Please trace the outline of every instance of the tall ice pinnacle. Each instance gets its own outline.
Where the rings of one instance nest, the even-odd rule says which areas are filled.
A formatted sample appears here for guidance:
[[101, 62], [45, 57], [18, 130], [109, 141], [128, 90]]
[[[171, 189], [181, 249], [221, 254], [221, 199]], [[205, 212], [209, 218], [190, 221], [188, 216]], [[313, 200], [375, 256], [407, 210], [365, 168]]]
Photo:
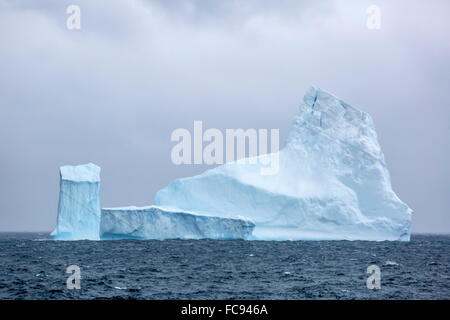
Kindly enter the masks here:
[[75, 166], [62, 166], [60, 169], [60, 188], [57, 225], [52, 234], [53, 238], [59, 240], [81, 240], [85, 239], [94, 240], [99, 240], [99, 234], [101, 213], [99, 193], [100, 179], [100, 168], [92, 163]]
[[366, 113], [351, 106], [328, 92], [312, 86], [305, 95], [303, 103], [295, 120], [285, 147], [276, 154], [279, 161], [278, 170], [271, 175], [262, 175], [260, 169], [267, 163], [268, 155], [261, 155], [253, 162], [230, 162], [195, 176], [175, 180], [158, 192], [155, 198], [156, 205], [166, 206], [179, 210], [191, 211], [200, 214], [231, 218], [243, 217], [255, 223], [252, 239], [277, 240], [401, 240], [406, 241], [410, 240], [411, 209], [399, 199], [392, 189], [389, 174], [371, 117]]

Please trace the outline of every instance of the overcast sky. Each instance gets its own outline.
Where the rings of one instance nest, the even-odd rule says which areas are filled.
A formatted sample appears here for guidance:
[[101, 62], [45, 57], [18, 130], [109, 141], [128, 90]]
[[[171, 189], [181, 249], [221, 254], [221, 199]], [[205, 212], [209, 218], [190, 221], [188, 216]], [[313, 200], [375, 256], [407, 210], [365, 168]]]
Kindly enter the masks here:
[[[171, 147], [170, 135], [175, 128], [192, 129], [194, 120], [203, 120], [204, 128], [279, 128], [281, 139], [285, 139], [306, 89], [312, 84], [332, 92], [349, 103], [372, 114], [391, 175], [394, 190], [413, 210], [413, 232], [450, 233], [450, 20], [450, 0], [385, 1], [381, 0], [303, 1], [212, 0], [206, 1], [113, 1], [109, 0], [71, 1], [0, 1], [0, 231], [51, 231], [56, 223], [59, 183], [59, 165], [94, 162], [102, 168], [101, 202], [103, 207], [151, 204], [156, 191], [174, 179], [202, 172], [207, 166], [175, 166], [170, 159]], [[68, 30], [66, 9], [71, 3], [81, 7], [81, 30]], [[381, 10], [381, 30], [368, 30], [366, 8], [375, 3]]]

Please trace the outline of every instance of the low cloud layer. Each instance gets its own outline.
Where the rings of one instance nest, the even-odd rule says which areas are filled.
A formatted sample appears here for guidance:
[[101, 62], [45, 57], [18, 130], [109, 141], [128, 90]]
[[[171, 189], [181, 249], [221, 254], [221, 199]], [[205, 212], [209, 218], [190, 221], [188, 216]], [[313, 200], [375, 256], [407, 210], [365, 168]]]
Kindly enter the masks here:
[[[450, 2], [434, 0], [432, 6], [422, 1], [376, 1], [382, 13], [380, 31], [366, 28], [366, 10], [373, 1], [218, 1], [30, 1], [0, 1], [0, 200], [3, 205], [0, 215], [0, 230], [50, 230], [55, 226], [59, 184], [58, 169], [60, 165], [93, 162], [102, 167], [102, 206], [150, 205], [156, 191], [175, 178], [202, 172], [207, 166], [174, 166], [170, 159], [170, 133], [177, 128], [192, 129], [194, 120], [203, 120], [205, 127], [224, 128], [280, 128], [281, 139], [285, 138], [306, 89], [311, 83], [330, 91], [373, 116], [390, 171], [394, 189], [402, 200], [414, 209], [413, 232], [450, 232], [449, 196], [450, 182], [450, 60], [450, 26], [447, 18]], [[71, 3], [81, 7], [81, 30], [68, 30], [66, 9]]]

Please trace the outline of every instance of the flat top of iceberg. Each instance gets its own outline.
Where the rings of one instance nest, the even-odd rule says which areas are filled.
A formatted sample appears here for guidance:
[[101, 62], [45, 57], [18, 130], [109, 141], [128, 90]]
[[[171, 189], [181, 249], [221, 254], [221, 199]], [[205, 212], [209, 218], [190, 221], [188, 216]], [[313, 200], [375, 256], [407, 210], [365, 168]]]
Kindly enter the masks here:
[[60, 167], [61, 180], [66, 180], [78, 182], [100, 182], [100, 167], [92, 163], [88, 163], [88, 164], [73, 166], [68, 165]]
[[[163, 212], [174, 212], [187, 214], [195, 216], [214, 217], [218, 216], [213, 213], [208, 213], [204, 212], [200, 213], [194, 211], [188, 210], [183, 210], [175, 207], [169, 206], [149, 205], [151, 206], [140, 206], [142, 207], [135, 206], [113, 207], [102, 208], [102, 211], [126, 211], [124, 212], [133, 211], [146, 211], [152, 209], [156, 209]], [[245, 221], [249, 221], [251, 220], [244, 216], [238, 216], [234, 217], [230, 217], [230, 219], [237, 219]]]
[[136, 210], [145, 210], [150, 209], [156, 207], [154, 206], [151, 205], [147, 206], [142, 206], [140, 207], [136, 206], [132, 206], [114, 207], [110, 207], [102, 208], [102, 210], [115, 210], [119, 211]]
[[202, 216], [210, 216], [207, 214], [199, 214], [195, 212], [187, 210], [183, 210], [173, 207], [167, 206], [163, 206], [151, 205], [149, 206], [140, 206], [142, 207], [134, 206], [112, 207], [102, 208], [102, 210], [107, 211], [145, 211], [151, 209], [156, 209], [165, 212], [176, 212]]

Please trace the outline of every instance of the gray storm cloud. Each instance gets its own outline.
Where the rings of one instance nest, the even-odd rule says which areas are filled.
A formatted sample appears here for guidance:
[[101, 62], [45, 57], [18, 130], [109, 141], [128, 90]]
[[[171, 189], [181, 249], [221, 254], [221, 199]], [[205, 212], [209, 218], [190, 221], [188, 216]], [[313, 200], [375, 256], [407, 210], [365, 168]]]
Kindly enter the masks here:
[[[422, 1], [376, 1], [381, 10], [381, 30], [366, 29], [366, 10], [373, 1], [180, 1], [0, 1], [0, 202], [0, 230], [52, 230], [56, 220], [58, 189], [58, 167], [62, 165], [94, 162], [102, 167], [102, 206], [151, 204], [156, 191], [175, 178], [202, 172], [207, 166], [175, 166], [170, 160], [171, 132], [177, 128], [192, 129], [194, 120], [203, 120], [204, 126], [212, 128], [279, 128], [282, 141], [286, 136], [305, 91], [311, 83], [330, 91], [373, 116], [390, 171], [394, 189], [404, 201], [414, 209], [413, 232], [450, 232], [449, 196], [450, 184], [450, 60], [450, 26], [447, 18], [450, 2], [435, 0], [431, 6]], [[81, 7], [81, 30], [68, 30], [66, 9], [71, 3]]]

